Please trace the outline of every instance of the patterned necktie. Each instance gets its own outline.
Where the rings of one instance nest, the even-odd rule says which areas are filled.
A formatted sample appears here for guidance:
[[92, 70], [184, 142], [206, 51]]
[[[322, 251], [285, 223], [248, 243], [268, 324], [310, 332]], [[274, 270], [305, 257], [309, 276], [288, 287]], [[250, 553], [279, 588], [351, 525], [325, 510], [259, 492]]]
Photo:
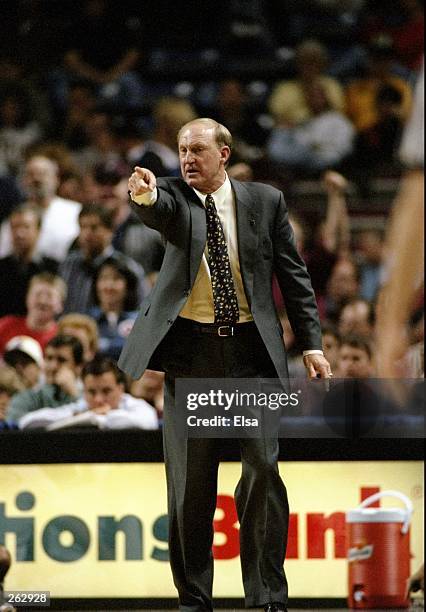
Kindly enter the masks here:
[[216, 209], [213, 196], [208, 194], [205, 201], [207, 228], [207, 243], [209, 255], [208, 259], [210, 271], [214, 301], [215, 323], [224, 324], [233, 324], [238, 322], [239, 316], [239, 310], [237, 297], [233, 280], [226, 242], [222, 226], [218, 215]]

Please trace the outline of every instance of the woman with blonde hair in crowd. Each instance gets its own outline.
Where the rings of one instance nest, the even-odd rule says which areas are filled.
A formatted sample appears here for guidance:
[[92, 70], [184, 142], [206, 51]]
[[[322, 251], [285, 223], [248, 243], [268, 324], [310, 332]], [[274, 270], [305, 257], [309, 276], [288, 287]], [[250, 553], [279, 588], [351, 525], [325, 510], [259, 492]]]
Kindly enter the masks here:
[[58, 322], [58, 334], [69, 335], [77, 338], [81, 343], [83, 347], [84, 361], [86, 363], [94, 358], [99, 348], [99, 335], [96, 321], [90, 316], [79, 313], [70, 313], [61, 317]]

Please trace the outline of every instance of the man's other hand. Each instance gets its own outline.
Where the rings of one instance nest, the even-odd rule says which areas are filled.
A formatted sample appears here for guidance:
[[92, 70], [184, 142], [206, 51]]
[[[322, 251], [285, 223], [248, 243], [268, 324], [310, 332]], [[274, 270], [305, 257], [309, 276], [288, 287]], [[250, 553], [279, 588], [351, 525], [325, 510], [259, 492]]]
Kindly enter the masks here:
[[329, 363], [323, 355], [319, 354], [308, 354], [303, 357], [303, 361], [309, 377], [311, 379], [319, 378], [326, 379], [332, 377], [331, 367]]

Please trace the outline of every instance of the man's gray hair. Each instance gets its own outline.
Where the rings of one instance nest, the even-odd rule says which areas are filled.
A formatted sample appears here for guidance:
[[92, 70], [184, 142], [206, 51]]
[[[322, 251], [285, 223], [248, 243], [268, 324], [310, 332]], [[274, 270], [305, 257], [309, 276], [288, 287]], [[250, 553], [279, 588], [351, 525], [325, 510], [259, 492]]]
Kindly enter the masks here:
[[214, 130], [215, 140], [218, 147], [227, 146], [232, 150], [233, 140], [232, 136], [229, 130], [223, 125], [210, 118], [198, 118], [189, 122], [182, 126], [177, 135], [177, 141], [179, 141], [183, 132], [189, 127], [196, 124], [201, 124], [208, 128], [213, 128]]

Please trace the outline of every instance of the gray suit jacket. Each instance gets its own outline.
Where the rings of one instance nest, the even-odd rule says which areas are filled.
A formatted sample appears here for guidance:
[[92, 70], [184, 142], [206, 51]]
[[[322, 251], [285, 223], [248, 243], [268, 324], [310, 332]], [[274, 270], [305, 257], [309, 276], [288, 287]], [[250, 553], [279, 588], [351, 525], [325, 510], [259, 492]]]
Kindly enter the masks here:
[[[289, 319], [299, 344], [304, 349], [322, 349], [321, 333], [316, 303], [309, 276], [303, 261], [297, 252], [283, 194], [272, 186], [258, 183], [243, 183], [231, 180], [235, 196], [240, 267], [246, 295], [254, 320], [279, 375], [283, 379], [288, 376], [286, 353], [282, 338], [282, 328], [277, 315], [272, 296], [272, 274], [276, 274], [284, 298]], [[156, 351], [178, 316], [190, 293], [200, 265], [206, 242], [206, 224], [205, 209], [194, 191], [181, 178], [166, 178], [157, 180], [158, 200], [153, 207], [133, 205], [134, 209], [145, 224], [160, 231], [167, 243], [162, 267], [153, 290], [143, 303], [139, 314], [118, 362], [119, 367], [133, 378], [139, 378], [146, 368], [162, 369], [160, 351]]]

